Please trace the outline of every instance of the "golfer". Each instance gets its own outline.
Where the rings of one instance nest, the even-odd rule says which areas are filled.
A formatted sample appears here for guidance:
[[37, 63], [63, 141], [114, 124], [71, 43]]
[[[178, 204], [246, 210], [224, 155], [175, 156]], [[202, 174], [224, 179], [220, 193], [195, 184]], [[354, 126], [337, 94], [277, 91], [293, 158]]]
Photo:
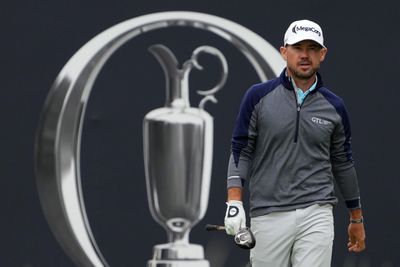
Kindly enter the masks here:
[[249, 189], [250, 223], [257, 242], [255, 248], [250, 251], [250, 260], [253, 267], [327, 267], [331, 265], [332, 247], [334, 236], [334, 229], [332, 208], [338, 201], [334, 193], [334, 179], [337, 184], [349, 212], [349, 233], [348, 251], [359, 252], [365, 249], [365, 235], [357, 177], [352, 155], [350, 121], [343, 100], [326, 88], [319, 73], [317, 72], [327, 53], [321, 27], [313, 21], [302, 20], [291, 23], [284, 36], [284, 42], [279, 52], [287, 63], [279, 77], [260, 84], [253, 85], [244, 95], [233, 131], [227, 182], [227, 209], [225, 217], [226, 233], [233, 235], [246, 225], [246, 217], [242, 202], [243, 189], [246, 182]]

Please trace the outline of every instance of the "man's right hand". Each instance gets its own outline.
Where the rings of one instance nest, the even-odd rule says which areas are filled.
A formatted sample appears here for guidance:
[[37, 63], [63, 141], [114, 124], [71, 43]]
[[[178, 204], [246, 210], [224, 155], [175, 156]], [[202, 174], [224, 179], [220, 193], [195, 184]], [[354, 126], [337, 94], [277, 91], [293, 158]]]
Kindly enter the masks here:
[[227, 202], [227, 208], [224, 221], [226, 233], [230, 235], [236, 235], [241, 228], [245, 228], [246, 226], [246, 216], [244, 210], [242, 201], [235, 200], [231, 200]]

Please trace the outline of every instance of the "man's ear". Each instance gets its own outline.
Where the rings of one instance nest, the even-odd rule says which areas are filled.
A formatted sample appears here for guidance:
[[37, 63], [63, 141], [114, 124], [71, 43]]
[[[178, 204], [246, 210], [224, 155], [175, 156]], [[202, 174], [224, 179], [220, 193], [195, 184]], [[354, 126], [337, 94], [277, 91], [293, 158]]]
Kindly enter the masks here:
[[323, 61], [324, 61], [325, 58], [328, 50], [327, 48], [322, 48], [320, 52], [321, 53], [320, 58], [321, 63]]
[[282, 47], [281, 45], [280, 50], [281, 55], [286, 62], [287, 60], [287, 48], [283, 46]]

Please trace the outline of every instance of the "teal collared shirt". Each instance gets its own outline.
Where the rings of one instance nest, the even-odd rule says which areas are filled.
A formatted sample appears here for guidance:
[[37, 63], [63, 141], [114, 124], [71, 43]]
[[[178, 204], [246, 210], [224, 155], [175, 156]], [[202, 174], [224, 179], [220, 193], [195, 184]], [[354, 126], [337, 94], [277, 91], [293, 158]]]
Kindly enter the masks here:
[[317, 84], [318, 79], [315, 75], [316, 79], [315, 81], [309, 89], [304, 92], [303, 91], [302, 89], [298, 88], [296, 84], [295, 83], [294, 79], [290, 79], [292, 83], [293, 87], [295, 90], [297, 94], [297, 99], [298, 105], [301, 105], [303, 102], [306, 96], [313, 90], [314, 90]]

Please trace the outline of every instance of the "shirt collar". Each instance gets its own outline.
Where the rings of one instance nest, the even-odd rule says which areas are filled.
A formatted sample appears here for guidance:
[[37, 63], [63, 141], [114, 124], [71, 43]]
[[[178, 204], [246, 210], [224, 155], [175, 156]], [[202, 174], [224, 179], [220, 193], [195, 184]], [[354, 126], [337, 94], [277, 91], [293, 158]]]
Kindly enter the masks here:
[[[289, 77], [287, 75], [287, 68], [284, 68], [280, 75], [280, 78], [279, 78], [281, 81], [283, 86], [287, 89], [292, 90], [294, 89]], [[317, 72], [316, 75], [318, 80], [314, 91], [315, 91], [324, 86], [323, 83], [321, 75]]]
[[291, 83], [295, 91], [297, 101], [298, 105], [302, 105], [303, 102], [307, 95], [316, 88], [318, 81], [318, 76], [316, 75], [315, 77], [316, 79], [309, 89], [304, 92], [303, 91], [302, 89], [298, 88], [294, 80], [287, 76], [287, 72], [286, 75], [288, 79]]
[[[303, 90], [298, 87], [297, 86], [295, 82], [291, 77], [287, 75], [287, 71], [285, 71], [285, 74], [288, 79], [291, 83], [294, 89], [297, 91], [299, 90], [303, 92]], [[315, 81], [310, 87], [310, 88], [303, 93], [308, 93], [314, 90], [315, 89], [318, 82], [318, 77], [319, 76], [315, 75]]]

